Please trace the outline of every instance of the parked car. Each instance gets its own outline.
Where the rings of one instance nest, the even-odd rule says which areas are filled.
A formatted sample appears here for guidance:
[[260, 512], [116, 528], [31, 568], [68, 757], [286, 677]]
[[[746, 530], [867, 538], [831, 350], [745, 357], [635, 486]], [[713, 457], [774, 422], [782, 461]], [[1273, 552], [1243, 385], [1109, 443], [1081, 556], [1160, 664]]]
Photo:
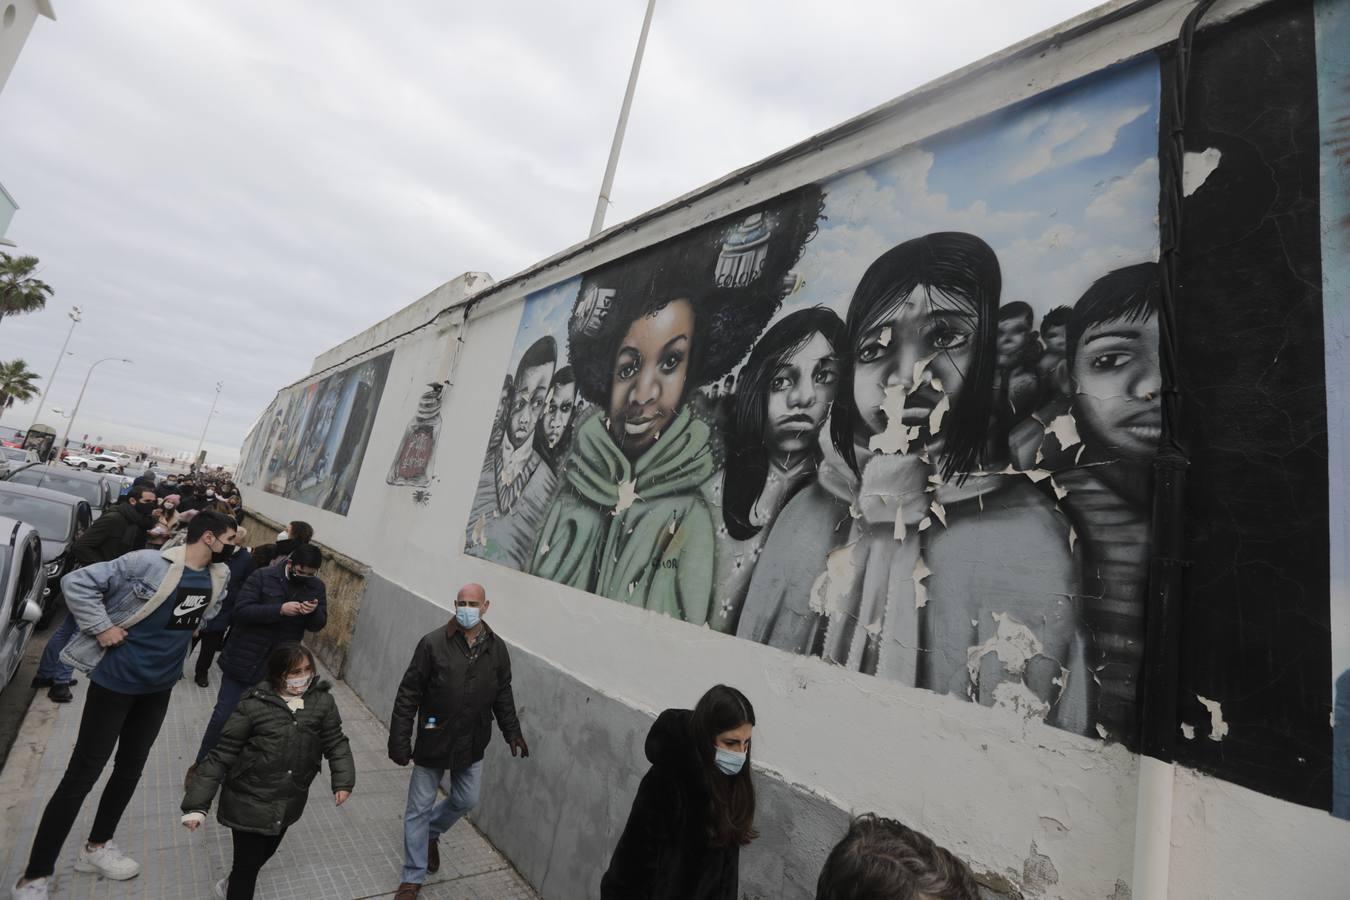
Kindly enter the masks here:
[[9, 683], [22, 660], [25, 648], [42, 614], [42, 592], [43, 586], [40, 535], [33, 526], [12, 518], [0, 517], [0, 627], [0, 689]]
[[80, 497], [59, 491], [6, 481], [0, 483], [0, 516], [17, 519], [33, 526], [39, 532], [46, 582], [43, 593], [44, 619], [48, 619], [55, 610], [61, 594], [60, 579], [77, 566], [68, 552], [71, 544], [91, 523], [92, 517], [89, 503]]
[[73, 454], [67, 454], [61, 461], [66, 465], [80, 469], [87, 469], [97, 472], [120, 472], [124, 467], [124, 463], [116, 457], [106, 454], [87, 455]]
[[0, 447], [0, 475], [24, 465], [39, 461], [36, 451], [19, 448]]
[[12, 472], [5, 476], [5, 480], [20, 484], [25, 484], [76, 495], [87, 501], [91, 509], [92, 517], [96, 519], [116, 501], [116, 494], [110, 487], [105, 476], [91, 472], [70, 469], [52, 464], [29, 466]]

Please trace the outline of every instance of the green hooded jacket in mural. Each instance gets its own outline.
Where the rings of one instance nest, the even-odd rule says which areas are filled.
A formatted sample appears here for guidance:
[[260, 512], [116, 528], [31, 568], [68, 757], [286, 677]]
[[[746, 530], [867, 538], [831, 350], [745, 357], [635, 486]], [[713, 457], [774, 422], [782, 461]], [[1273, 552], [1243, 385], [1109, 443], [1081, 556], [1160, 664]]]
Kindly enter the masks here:
[[601, 415], [595, 415], [579, 427], [560, 493], [551, 506], [536, 543], [530, 573], [699, 625], [709, 620], [713, 586], [714, 530], [711, 512], [699, 489], [715, 470], [707, 426], [684, 409], [652, 447], [634, 463], [613, 443]]

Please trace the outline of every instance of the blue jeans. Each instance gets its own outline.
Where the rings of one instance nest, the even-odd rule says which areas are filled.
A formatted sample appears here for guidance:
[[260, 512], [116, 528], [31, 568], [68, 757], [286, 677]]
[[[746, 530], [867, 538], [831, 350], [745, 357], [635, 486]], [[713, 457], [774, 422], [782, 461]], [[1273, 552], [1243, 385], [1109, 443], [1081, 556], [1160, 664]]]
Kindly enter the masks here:
[[[401, 878], [401, 882], [419, 884], [425, 880], [429, 842], [447, 831], [478, 802], [481, 785], [482, 759], [463, 770], [451, 772], [447, 770], [414, 765], [410, 782], [404, 824], [405, 836], [405, 863]], [[437, 788], [446, 774], [450, 779], [449, 797], [437, 802]]]
[[200, 764], [217, 743], [224, 726], [243, 696], [252, 685], [242, 682], [222, 673], [216, 703], [203, 736], [195, 762]]
[[78, 629], [73, 615], [67, 612], [62, 623], [50, 637], [42, 654], [37, 672], [37, 678], [50, 678], [54, 684], [70, 683], [73, 674], [73, 667], [60, 662], [60, 654]]

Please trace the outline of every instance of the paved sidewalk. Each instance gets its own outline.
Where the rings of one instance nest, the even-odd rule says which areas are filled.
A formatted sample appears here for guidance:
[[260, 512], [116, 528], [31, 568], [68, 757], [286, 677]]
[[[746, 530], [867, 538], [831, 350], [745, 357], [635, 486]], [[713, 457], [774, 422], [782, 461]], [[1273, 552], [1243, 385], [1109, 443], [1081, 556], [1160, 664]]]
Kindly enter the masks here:
[[[386, 757], [387, 730], [343, 683], [336, 683], [334, 690], [357, 763], [357, 786], [342, 808], [334, 808], [326, 763], [313, 785], [305, 815], [288, 833], [278, 852], [261, 871], [257, 891], [258, 900], [353, 900], [391, 896], [398, 885], [402, 861], [402, 818], [410, 769], [394, 766]], [[132, 881], [118, 882], [72, 870], [78, 842], [87, 835], [107, 771], [87, 800], [53, 878], [52, 898], [156, 898], [160, 900], [209, 899], [213, 883], [226, 874], [231, 853], [230, 832], [216, 822], [214, 808], [207, 825], [193, 835], [179, 824], [184, 773], [194, 756], [215, 698], [216, 670], [211, 689], [198, 688], [189, 678], [178, 682], [169, 712], [138, 789], [114, 838], [122, 849], [142, 864], [142, 873]], [[26, 862], [36, 824], [67, 763], [82, 711], [88, 681], [80, 675], [74, 704], [54, 705], [42, 691], [34, 700], [0, 779], [0, 898], [7, 899]], [[510, 865], [467, 821], [460, 821], [441, 841], [442, 870], [429, 878], [421, 896], [430, 900], [535, 900], [536, 895]]]

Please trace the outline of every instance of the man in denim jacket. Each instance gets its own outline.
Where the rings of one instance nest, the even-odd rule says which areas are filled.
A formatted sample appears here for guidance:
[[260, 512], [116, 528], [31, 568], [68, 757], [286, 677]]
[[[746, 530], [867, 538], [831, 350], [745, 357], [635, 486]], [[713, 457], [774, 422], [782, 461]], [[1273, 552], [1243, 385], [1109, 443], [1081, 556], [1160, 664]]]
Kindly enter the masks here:
[[84, 801], [116, 747], [117, 755], [112, 773], [102, 793], [89, 838], [78, 854], [74, 869], [121, 881], [139, 874], [140, 865], [120, 852], [110, 840], [137, 785], [145, 762], [162, 724], [175, 682], [179, 679], [193, 633], [218, 610], [229, 576], [225, 562], [234, 550], [237, 529], [233, 520], [214, 512], [201, 512], [189, 524], [186, 545], [168, 550], [143, 550], [79, 569], [61, 579], [67, 606], [79, 629], [62, 653], [61, 660], [90, 674], [91, 685], [71, 760], [40, 821], [24, 876], [13, 889], [14, 900], [45, 900], [58, 855]]

